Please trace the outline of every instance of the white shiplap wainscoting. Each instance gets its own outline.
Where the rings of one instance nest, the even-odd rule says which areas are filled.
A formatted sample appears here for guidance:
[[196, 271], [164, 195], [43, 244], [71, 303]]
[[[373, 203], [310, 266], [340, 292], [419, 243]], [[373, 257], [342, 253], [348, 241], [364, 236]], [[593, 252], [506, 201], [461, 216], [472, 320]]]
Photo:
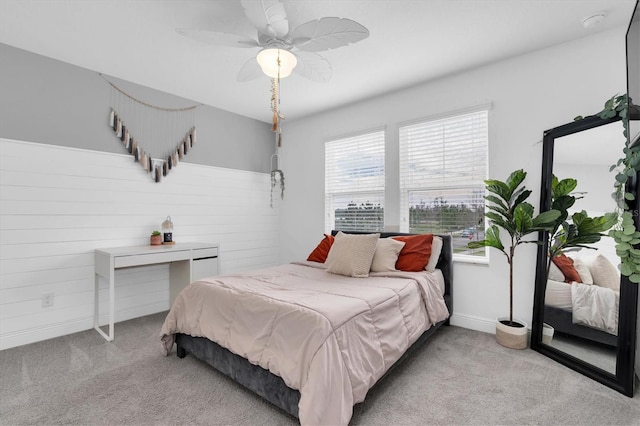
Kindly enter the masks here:
[[[274, 265], [278, 260], [278, 223], [277, 202], [274, 196], [274, 209], [270, 207], [270, 178], [268, 174], [181, 163], [159, 183], [155, 183], [130, 156], [4, 139], [0, 139], [0, 350], [92, 328], [94, 305], [94, 250], [98, 248], [148, 244], [151, 231], [160, 228], [163, 220], [170, 215], [174, 224], [174, 240], [181, 242], [201, 242], [220, 243], [220, 272], [228, 273]], [[169, 276], [167, 264], [121, 270], [116, 272], [116, 322], [169, 309]], [[100, 291], [102, 323], [106, 323], [107, 282], [101, 282]], [[53, 293], [53, 306], [42, 307], [42, 294]]]

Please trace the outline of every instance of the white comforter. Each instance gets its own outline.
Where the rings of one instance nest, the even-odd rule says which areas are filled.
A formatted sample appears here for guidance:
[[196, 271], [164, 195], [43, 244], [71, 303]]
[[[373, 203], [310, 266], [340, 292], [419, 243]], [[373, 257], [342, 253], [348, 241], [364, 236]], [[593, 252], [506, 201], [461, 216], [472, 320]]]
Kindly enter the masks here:
[[369, 278], [353, 278], [326, 273], [320, 264], [302, 262], [242, 274], [208, 278], [191, 284], [178, 295], [162, 327], [162, 348], [165, 355], [170, 352], [174, 342], [174, 332], [207, 338], [283, 378], [288, 387], [300, 390], [299, 417], [301, 424], [347, 425], [350, 420], [354, 403], [363, 401], [368, 390], [423, 332], [434, 324], [447, 318], [448, 312], [434, 275], [426, 272], [409, 272], [375, 273]]
[[618, 331], [619, 293], [609, 288], [602, 287], [595, 285], [586, 285], [578, 283], [571, 283], [571, 290], [573, 323], [585, 325], [605, 331], [616, 336]]

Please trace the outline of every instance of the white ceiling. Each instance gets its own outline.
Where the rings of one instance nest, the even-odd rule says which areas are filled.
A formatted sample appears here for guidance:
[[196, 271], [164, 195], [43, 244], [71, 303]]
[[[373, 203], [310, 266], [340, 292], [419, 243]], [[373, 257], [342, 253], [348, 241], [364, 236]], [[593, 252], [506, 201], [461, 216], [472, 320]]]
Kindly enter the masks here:
[[[354, 19], [369, 29], [370, 37], [355, 44], [319, 53], [332, 63], [333, 77], [328, 83], [316, 83], [294, 74], [281, 82], [281, 111], [290, 120], [507, 58], [604, 31], [627, 26], [636, 0], [284, 0], [291, 28], [319, 17], [332, 16]], [[244, 63], [259, 50], [212, 46], [191, 40], [177, 33], [174, 28], [205, 28], [255, 37], [255, 30], [246, 19], [239, 1], [235, 0], [0, 0], [0, 42], [139, 84], [267, 122], [271, 121], [269, 81], [268, 76], [246, 83], [236, 83], [236, 74]], [[607, 13], [603, 23], [586, 30], [581, 23], [584, 18], [600, 12]]]

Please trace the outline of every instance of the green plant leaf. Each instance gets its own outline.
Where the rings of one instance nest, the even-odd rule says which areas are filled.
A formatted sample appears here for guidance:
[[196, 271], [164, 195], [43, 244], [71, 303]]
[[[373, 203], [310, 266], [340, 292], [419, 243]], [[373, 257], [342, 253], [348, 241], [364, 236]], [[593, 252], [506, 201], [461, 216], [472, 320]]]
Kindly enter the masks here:
[[619, 240], [625, 243], [629, 243], [631, 244], [632, 239], [633, 241], [633, 236], [629, 235], [626, 235], [622, 234], [621, 236], [617, 237]]
[[480, 241], [470, 242], [466, 245], [470, 248], [492, 247], [497, 249], [501, 251], [506, 254], [504, 247], [500, 239], [500, 234], [498, 226], [491, 226], [486, 230], [485, 235], [485, 239]]
[[543, 228], [549, 230], [548, 228], [552, 227], [556, 220], [560, 217], [561, 213], [560, 211], [554, 209], [541, 213], [533, 219], [533, 223], [532, 224], [534, 228]]
[[525, 235], [531, 232], [531, 228], [533, 227], [533, 220], [532, 218], [533, 208], [530, 204], [526, 203], [521, 204], [517, 205], [514, 211], [514, 219], [516, 231], [521, 235]]
[[507, 204], [511, 195], [510, 191], [506, 184], [498, 181], [490, 181], [485, 181], [486, 185], [486, 190], [494, 194], [505, 201]]
[[507, 217], [509, 217], [509, 212], [501, 207], [494, 205], [488, 205], [487, 203], [486, 208], [489, 210], [491, 210], [496, 213], [506, 218]]
[[506, 212], [509, 209], [507, 205], [504, 200], [493, 195], [486, 195], [488, 196], [484, 196], [485, 200], [489, 201], [502, 209]]
[[523, 169], [519, 169], [512, 172], [505, 182], [510, 191], [511, 195], [515, 191], [518, 186], [523, 182], [526, 177], [527, 173]]
[[512, 206], [516, 206], [522, 203], [531, 195], [532, 191], [528, 190], [522, 190], [512, 202]]
[[485, 213], [485, 217], [496, 224], [501, 227], [504, 227], [509, 218], [504, 215], [502, 215], [491, 211]]
[[616, 245], [616, 250], [622, 251], [626, 251], [631, 250], [632, 246], [626, 243], [620, 243]]
[[552, 181], [552, 189], [553, 197], [558, 197], [565, 196], [570, 194], [574, 191], [577, 186], [577, 180], [572, 178], [568, 178], [558, 181], [557, 178]]

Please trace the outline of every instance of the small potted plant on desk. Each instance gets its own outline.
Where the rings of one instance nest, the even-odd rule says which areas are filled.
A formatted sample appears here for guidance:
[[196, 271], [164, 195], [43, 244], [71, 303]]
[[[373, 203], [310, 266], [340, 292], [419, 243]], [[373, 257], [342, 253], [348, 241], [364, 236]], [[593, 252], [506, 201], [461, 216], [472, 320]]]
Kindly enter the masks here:
[[[509, 316], [498, 318], [496, 324], [496, 339], [499, 344], [514, 349], [525, 349], [528, 345], [528, 333], [527, 324], [513, 318], [513, 266], [516, 247], [524, 243], [539, 243], [539, 241], [523, 239], [528, 235], [540, 231], [550, 231], [561, 213], [556, 210], [549, 210], [534, 217], [534, 207], [525, 201], [532, 193], [522, 185], [527, 173], [521, 169], [512, 172], [505, 182], [497, 180], [485, 180], [486, 189], [490, 194], [484, 197], [488, 203], [486, 207], [489, 211], [485, 213], [490, 225], [483, 240], [468, 243], [468, 248], [493, 247], [505, 255], [509, 268]], [[510, 238], [510, 243], [507, 248], [501, 243], [500, 228], [506, 231]]]
[[156, 230], [154, 230], [151, 235], [150, 238], [150, 244], [153, 245], [162, 245], [162, 236], [160, 232]]

